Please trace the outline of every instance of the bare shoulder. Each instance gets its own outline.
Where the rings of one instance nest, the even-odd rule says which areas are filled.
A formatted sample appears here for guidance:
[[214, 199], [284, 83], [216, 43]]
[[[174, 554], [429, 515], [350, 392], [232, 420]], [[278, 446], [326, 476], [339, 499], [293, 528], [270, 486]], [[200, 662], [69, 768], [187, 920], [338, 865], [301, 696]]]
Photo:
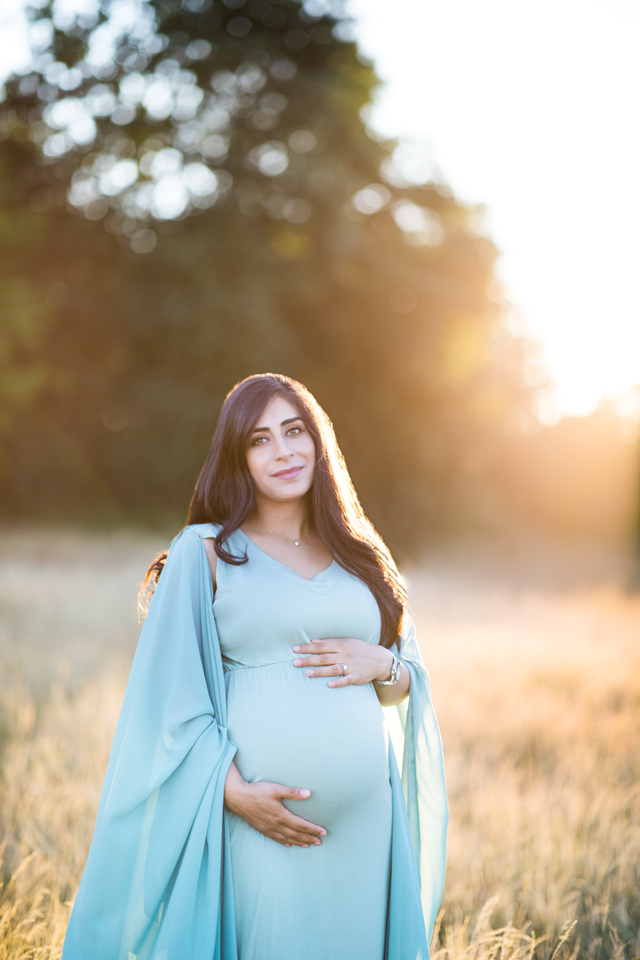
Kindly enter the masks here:
[[215, 593], [216, 585], [217, 555], [215, 551], [213, 538], [202, 538], [202, 542], [206, 552], [211, 572], [214, 591]]

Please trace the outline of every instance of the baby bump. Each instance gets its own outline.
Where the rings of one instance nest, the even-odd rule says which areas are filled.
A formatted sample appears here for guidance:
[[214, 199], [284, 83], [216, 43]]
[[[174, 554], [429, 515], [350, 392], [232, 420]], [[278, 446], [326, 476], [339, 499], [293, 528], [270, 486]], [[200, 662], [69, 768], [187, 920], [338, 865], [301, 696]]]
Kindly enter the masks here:
[[345, 814], [356, 815], [359, 808], [375, 806], [378, 799], [385, 808], [390, 801], [386, 727], [380, 705], [371, 684], [334, 688], [327, 687], [327, 678], [310, 678], [290, 661], [254, 668], [232, 670], [226, 675], [229, 738], [239, 747], [235, 762], [246, 781], [269, 781], [311, 790], [311, 797], [303, 802], [284, 801], [294, 813], [330, 828]]

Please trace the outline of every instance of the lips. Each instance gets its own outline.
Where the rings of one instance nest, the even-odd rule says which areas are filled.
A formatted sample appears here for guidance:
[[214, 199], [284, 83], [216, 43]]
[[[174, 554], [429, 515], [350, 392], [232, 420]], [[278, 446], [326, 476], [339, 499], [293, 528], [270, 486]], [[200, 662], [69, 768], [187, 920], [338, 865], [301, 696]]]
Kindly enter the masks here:
[[293, 467], [279, 472], [272, 475], [273, 478], [289, 479], [297, 477], [303, 468], [301, 465], [297, 467]]

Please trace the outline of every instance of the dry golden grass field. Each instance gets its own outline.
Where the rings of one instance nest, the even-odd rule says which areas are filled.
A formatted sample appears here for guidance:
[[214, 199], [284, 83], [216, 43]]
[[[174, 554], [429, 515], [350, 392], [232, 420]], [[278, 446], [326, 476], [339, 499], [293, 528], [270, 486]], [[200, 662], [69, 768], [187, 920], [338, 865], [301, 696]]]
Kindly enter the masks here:
[[[434, 954], [441, 960], [585, 958], [627, 960], [640, 956], [640, 597], [617, 587], [613, 576], [570, 578], [560, 564], [556, 578], [505, 577], [478, 564], [466, 566], [459, 560], [433, 563], [409, 576], [410, 594], [443, 734], [452, 813], [447, 884]], [[155, 538], [133, 535], [96, 536], [50, 531], [4, 531], [0, 548], [0, 820], [4, 884], [0, 897], [0, 960], [59, 957], [67, 918], [89, 844], [102, 778], [138, 632], [134, 594], [146, 563], [161, 544]]]

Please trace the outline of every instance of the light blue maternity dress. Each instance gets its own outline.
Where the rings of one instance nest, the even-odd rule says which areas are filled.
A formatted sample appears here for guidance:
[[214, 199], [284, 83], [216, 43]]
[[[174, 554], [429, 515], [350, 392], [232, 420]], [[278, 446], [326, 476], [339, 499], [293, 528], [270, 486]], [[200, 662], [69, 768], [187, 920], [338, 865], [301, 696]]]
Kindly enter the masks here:
[[382, 710], [372, 684], [328, 688], [327, 678], [308, 678], [304, 669], [295, 668], [292, 647], [315, 639], [354, 638], [377, 644], [380, 636], [380, 611], [367, 585], [335, 563], [308, 581], [258, 548], [242, 531], [235, 532], [227, 546], [238, 557], [246, 552], [250, 562], [239, 567], [218, 562], [214, 612], [225, 670], [229, 737], [238, 747], [235, 762], [245, 780], [274, 782], [311, 789], [308, 801], [284, 801], [295, 813], [325, 827], [328, 833], [321, 846], [287, 848], [257, 832], [238, 816], [230, 817], [230, 844], [239, 953], [241, 960], [383, 960], [388, 896], [392, 813], [387, 734]]
[[[65, 938], [62, 960], [429, 960], [429, 940], [443, 890], [448, 815], [440, 735], [411, 618], [404, 613], [400, 656], [411, 677], [411, 696], [396, 708], [381, 709], [372, 684], [335, 688], [293, 666], [293, 645], [316, 638], [353, 637], [378, 643], [380, 626], [378, 607], [366, 586], [335, 563], [308, 582], [260, 550], [239, 530], [226, 543], [238, 556], [247, 553], [249, 563], [238, 567], [218, 562], [218, 592], [214, 601], [210, 571], [202, 539], [217, 536], [220, 526], [201, 524], [188, 526], [173, 541], [141, 633], [109, 759], [91, 846]], [[312, 790], [309, 800], [289, 803], [290, 809], [328, 830], [321, 847], [286, 848], [263, 836], [224, 809], [224, 785], [233, 757], [247, 780], [265, 779]]]

